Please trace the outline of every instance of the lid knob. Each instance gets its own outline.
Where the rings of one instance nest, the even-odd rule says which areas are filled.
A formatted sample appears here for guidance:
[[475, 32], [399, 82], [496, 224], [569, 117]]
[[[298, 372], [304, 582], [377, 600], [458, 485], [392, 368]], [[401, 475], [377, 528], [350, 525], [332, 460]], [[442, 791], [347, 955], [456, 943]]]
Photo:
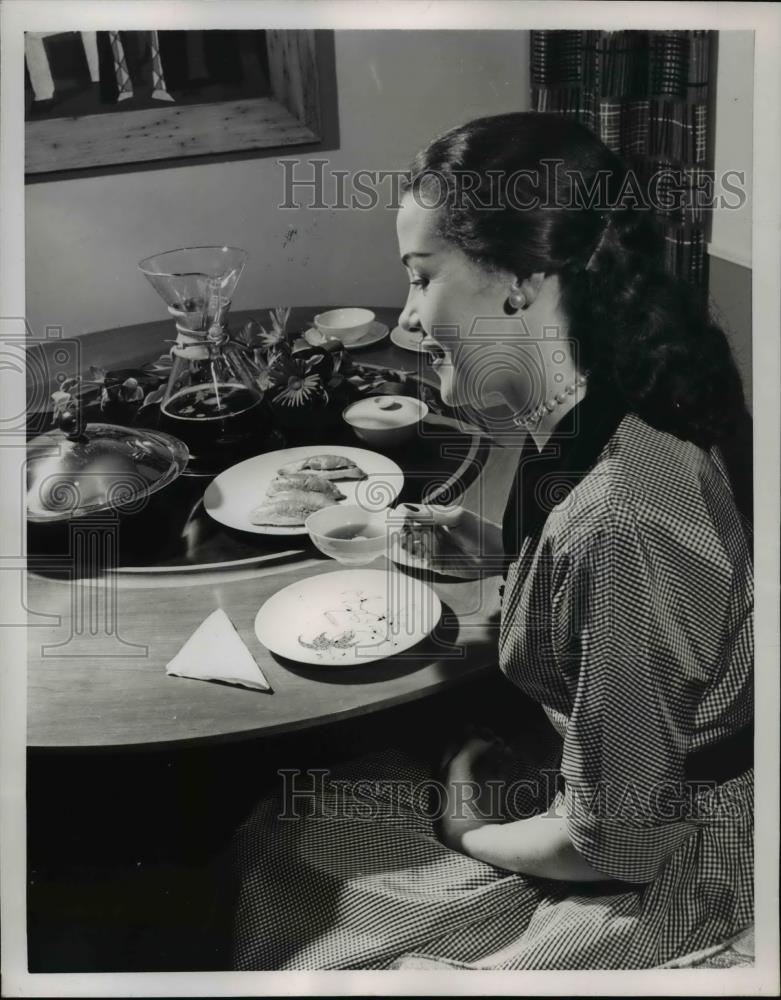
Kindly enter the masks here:
[[52, 424], [62, 430], [70, 441], [86, 441], [85, 427], [86, 423], [80, 400], [68, 390], [76, 384], [76, 380], [66, 380], [62, 385], [61, 389], [52, 394], [53, 405], [53, 415]]

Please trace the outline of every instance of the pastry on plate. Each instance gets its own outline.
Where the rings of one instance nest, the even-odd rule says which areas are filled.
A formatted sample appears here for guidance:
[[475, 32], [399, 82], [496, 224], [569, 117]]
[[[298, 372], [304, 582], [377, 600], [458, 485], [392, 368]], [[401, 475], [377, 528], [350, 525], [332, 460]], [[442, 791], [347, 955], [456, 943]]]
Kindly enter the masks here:
[[294, 472], [279, 475], [270, 482], [266, 496], [271, 497], [284, 492], [297, 491], [320, 493], [336, 501], [342, 500], [346, 497], [333, 482], [318, 473]]
[[295, 473], [315, 473], [324, 478], [335, 481], [344, 480], [361, 480], [368, 478], [366, 474], [357, 464], [347, 457], [338, 455], [321, 454], [306, 457], [307, 458], [289, 463], [278, 470], [279, 475], [287, 475]]
[[257, 525], [285, 527], [302, 526], [307, 517], [313, 512], [335, 504], [337, 501], [321, 492], [297, 490], [289, 490], [266, 498], [263, 503], [250, 512], [250, 523]]

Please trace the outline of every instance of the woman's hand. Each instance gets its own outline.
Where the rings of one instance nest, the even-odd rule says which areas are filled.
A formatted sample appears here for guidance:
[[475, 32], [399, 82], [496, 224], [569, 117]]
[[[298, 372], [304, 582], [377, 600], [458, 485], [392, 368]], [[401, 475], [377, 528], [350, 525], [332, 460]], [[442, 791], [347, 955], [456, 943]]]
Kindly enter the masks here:
[[399, 516], [399, 543], [403, 551], [415, 562], [426, 568], [445, 575], [474, 577], [501, 573], [504, 557], [501, 530], [498, 526], [461, 507], [448, 507], [437, 505], [402, 504], [391, 513]]
[[502, 822], [504, 818], [502, 811], [502, 793], [513, 760], [512, 753], [503, 741], [487, 730], [479, 734], [470, 736], [451, 758], [443, 764], [441, 779], [444, 789], [442, 816], [439, 823], [439, 836], [444, 844], [454, 850], [463, 851], [462, 841], [464, 834], [485, 824]]
[[438, 826], [439, 837], [447, 847], [499, 869], [548, 879], [581, 882], [610, 882], [610, 877], [593, 868], [575, 849], [570, 839], [565, 816], [560, 815], [555, 803], [546, 812], [527, 819], [508, 820], [502, 810], [503, 790], [511, 775], [515, 753], [500, 739], [487, 731], [471, 736], [443, 766], [442, 781], [444, 786], [443, 811]]

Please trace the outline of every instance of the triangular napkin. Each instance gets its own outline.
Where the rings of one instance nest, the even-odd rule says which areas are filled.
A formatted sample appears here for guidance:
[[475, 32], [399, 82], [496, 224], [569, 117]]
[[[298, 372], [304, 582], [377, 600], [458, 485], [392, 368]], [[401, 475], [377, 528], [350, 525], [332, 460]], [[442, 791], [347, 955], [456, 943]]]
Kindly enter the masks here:
[[166, 667], [166, 674], [196, 679], [214, 680], [267, 691], [272, 690], [259, 667], [230, 620], [222, 609], [218, 609], [205, 619]]

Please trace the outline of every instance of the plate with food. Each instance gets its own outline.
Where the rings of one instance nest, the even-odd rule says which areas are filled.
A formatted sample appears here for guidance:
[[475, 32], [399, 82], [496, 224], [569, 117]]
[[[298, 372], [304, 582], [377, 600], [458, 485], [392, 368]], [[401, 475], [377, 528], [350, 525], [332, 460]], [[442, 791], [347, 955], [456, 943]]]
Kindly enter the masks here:
[[211, 517], [230, 528], [265, 535], [307, 535], [304, 524], [308, 516], [318, 510], [340, 503], [357, 504], [370, 512], [382, 510], [390, 505], [400, 493], [404, 482], [403, 472], [397, 464], [383, 455], [364, 449], [338, 445], [315, 445], [284, 449], [253, 457], [229, 468], [214, 479], [204, 494], [204, 508]]
[[438, 623], [442, 612], [441, 602], [431, 587], [424, 582], [402, 573], [363, 569], [329, 572], [294, 583], [272, 595], [258, 611], [255, 621], [255, 632], [259, 641], [273, 653], [297, 662], [326, 667], [358, 666], [405, 652], [427, 637]]

